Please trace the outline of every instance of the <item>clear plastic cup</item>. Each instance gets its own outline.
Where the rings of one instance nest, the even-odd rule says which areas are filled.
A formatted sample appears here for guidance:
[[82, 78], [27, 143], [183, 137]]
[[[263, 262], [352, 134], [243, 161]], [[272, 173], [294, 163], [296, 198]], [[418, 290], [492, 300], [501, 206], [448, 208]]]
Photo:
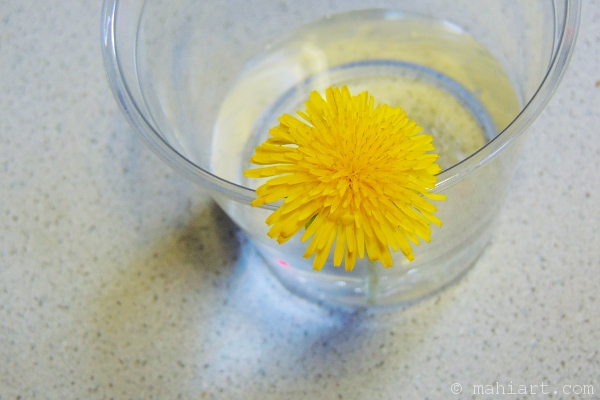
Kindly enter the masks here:
[[[518, 160], [525, 131], [543, 109], [560, 82], [572, 52], [578, 28], [580, 0], [398, 1], [275, 1], [259, 0], [201, 2], [193, 0], [105, 0], [102, 21], [102, 45], [108, 77], [121, 109], [137, 133], [168, 164], [208, 190], [220, 206], [237, 223], [263, 257], [273, 274], [289, 289], [298, 294], [323, 303], [360, 307], [401, 307], [434, 293], [456, 280], [474, 264], [491, 238], [494, 223]], [[293, 112], [306, 98], [308, 91], [341, 82], [357, 88], [372, 89], [384, 98], [404, 100], [422, 119], [417, 122], [463, 150], [447, 159], [433, 192], [446, 194], [447, 200], [436, 204], [443, 227], [433, 229], [431, 242], [414, 247], [415, 260], [409, 263], [401, 253], [393, 253], [394, 267], [385, 269], [381, 264], [360, 260], [352, 272], [335, 267], [330, 259], [321, 271], [312, 270], [312, 261], [301, 258], [306, 246], [295, 239], [281, 246], [267, 236], [268, 227], [264, 221], [275, 206], [251, 207], [255, 187], [242, 177], [249, 145], [264, 137], [281, 112]], [[468, 129], [483, 133], [483, 141], [465, 144]]]

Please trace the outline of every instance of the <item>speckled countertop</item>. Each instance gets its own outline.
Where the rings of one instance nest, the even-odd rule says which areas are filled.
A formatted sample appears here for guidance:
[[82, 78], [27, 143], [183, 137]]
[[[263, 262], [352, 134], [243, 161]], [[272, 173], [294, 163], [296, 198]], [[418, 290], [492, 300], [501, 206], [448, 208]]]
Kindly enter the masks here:
[[[234, 226], [201, 190], [174, 172], [146, 148], [122, 118], [105, 79], [99, 44], [100, 4], [96, 1], [57, 2], [4, 0], [0, 12], [0, 399], [315, 399], [486, 398], [472, 395], [474, 385], [514, 385], [539, 385], [537, 397], [572, 398], [562, 392], [593, 384], [594, 398], [600, 397], [600, 52], [600, 2], [585, 0], [579, 39], [573, 60], [562, 84], [546, 110], [533, 125], [493, 241], [477, 265], [464, 279], [439, 295], [403, 311], [385, 314], [343, 313], [323, 309], [292, 296], [257, 269], [244, 268]], [[457, 382], [464, 392], [457, 396], [450, 391]]]

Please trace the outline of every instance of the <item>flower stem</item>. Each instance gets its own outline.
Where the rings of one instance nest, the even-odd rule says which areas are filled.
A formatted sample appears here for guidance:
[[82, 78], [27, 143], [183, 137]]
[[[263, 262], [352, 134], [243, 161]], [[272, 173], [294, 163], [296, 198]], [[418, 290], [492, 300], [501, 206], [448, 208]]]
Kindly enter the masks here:
[[377, 293], [378, 289], [379, 279], [377, 272], [377, 264], [367, 259], [367, 271], [366, 294], [367, 304], [372, 305], [376, 304], [377, 299], [378, 295]]

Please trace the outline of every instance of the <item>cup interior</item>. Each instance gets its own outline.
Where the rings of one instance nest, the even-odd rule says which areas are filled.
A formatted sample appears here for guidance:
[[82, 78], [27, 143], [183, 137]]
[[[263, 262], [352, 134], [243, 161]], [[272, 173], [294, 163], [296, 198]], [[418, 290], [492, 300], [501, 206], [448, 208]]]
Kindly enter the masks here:
[[[313, 22], [367, 9], [387, 15], [383, 21], [405, 15], [413, 15], [436, 20], [473, 38], [491, 54], [505, 72], [516, 98], [516, 104], [495, 122], [493, 137], [459, 162], [449, 166], [439, 176], [436, 190], [441, 191], [491, 159], [526, 128], [540, 112], [559, 82], [571, 53], [579, 15], [579, 1], [451, 1], [439, 0], [414, 2], [388, 1], [303, 2], [254, 0], [219, 2], [136, 0], [105, 0], [103, 16], [104, 58], [112, 87], [125, 114], [150, 147], [171, 165], [194, 181], [237, 201], [248, 202], [255, 196], [253, 189], [243, 182], [215, 172], [211, 164], [215, 128], [223, 104], [241, 78], [265, 52], [299, 29], [309, 38]], [[455, 80], [475, 97], [478, 89], [469, 79], [477, 74], [466, 62]], [[492, 100], [505, 96], [498, 93], [487, 93], [490, 104], [483, 103], [485, 107], [495, 107]], [[276, 81], [279, 75], [272, 73], [269, 78]], [[398, 29], [396, 35], [411, 35]], [[324, 68], [333, 68], [325, 60]]]

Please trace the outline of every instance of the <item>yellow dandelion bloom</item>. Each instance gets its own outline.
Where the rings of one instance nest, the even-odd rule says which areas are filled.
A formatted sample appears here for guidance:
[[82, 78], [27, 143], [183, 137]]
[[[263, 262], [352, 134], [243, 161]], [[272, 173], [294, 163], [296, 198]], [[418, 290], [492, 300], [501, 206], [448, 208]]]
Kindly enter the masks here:
[[435, 162], [439, 155], [428, 153], [434, 149], [431, 135], [420, 134], [421, 128], [408, 119], [403, 109], [384, 105], [375, 105], [373, 97], [366, 92], [352, 97], [347, 87], [327, 89], [325, 99], [315, 90], [306, 103], [306, 112], [297, 112], [305, 121], [286, 114], [279, 119], [280, 125], [270, 130], [270, 137], [256, 149], [250, 162], [264, 167], [244, 171], [246, 177], [255, 178], [273, 177], [256, 190], [257, 197], [251, 205], [258, 206], [283, 200], [283, 204], [267, 218], [266, 223], [271, 226], [268, 235], [282, 244], [305, 227], [301, 240], [306, 241], [312, 238], [303, 257], [309, 258], [316, 253], [313, 264], [317, 271], [323, 267], [333, 247], [333, 264], [339, 267], [345, 258], [345, 270], [352, 270], [358, 257], [363, 258], [366, 251], [370, 261], [380, 260], [385, 267], [392, 267], [392, 258], [389, 247], [395, 251], [399, 249], [411, 261], [415, 258], [409, 241], [419, 245], [419, 238], [430, 241], [430, 222], [441, 227], [441, 221], [433, 215], [437, 208], [426, 200], [444, 200], [445, 196], [428, 192], [436, 183], [436, 175], [441, 169]]

